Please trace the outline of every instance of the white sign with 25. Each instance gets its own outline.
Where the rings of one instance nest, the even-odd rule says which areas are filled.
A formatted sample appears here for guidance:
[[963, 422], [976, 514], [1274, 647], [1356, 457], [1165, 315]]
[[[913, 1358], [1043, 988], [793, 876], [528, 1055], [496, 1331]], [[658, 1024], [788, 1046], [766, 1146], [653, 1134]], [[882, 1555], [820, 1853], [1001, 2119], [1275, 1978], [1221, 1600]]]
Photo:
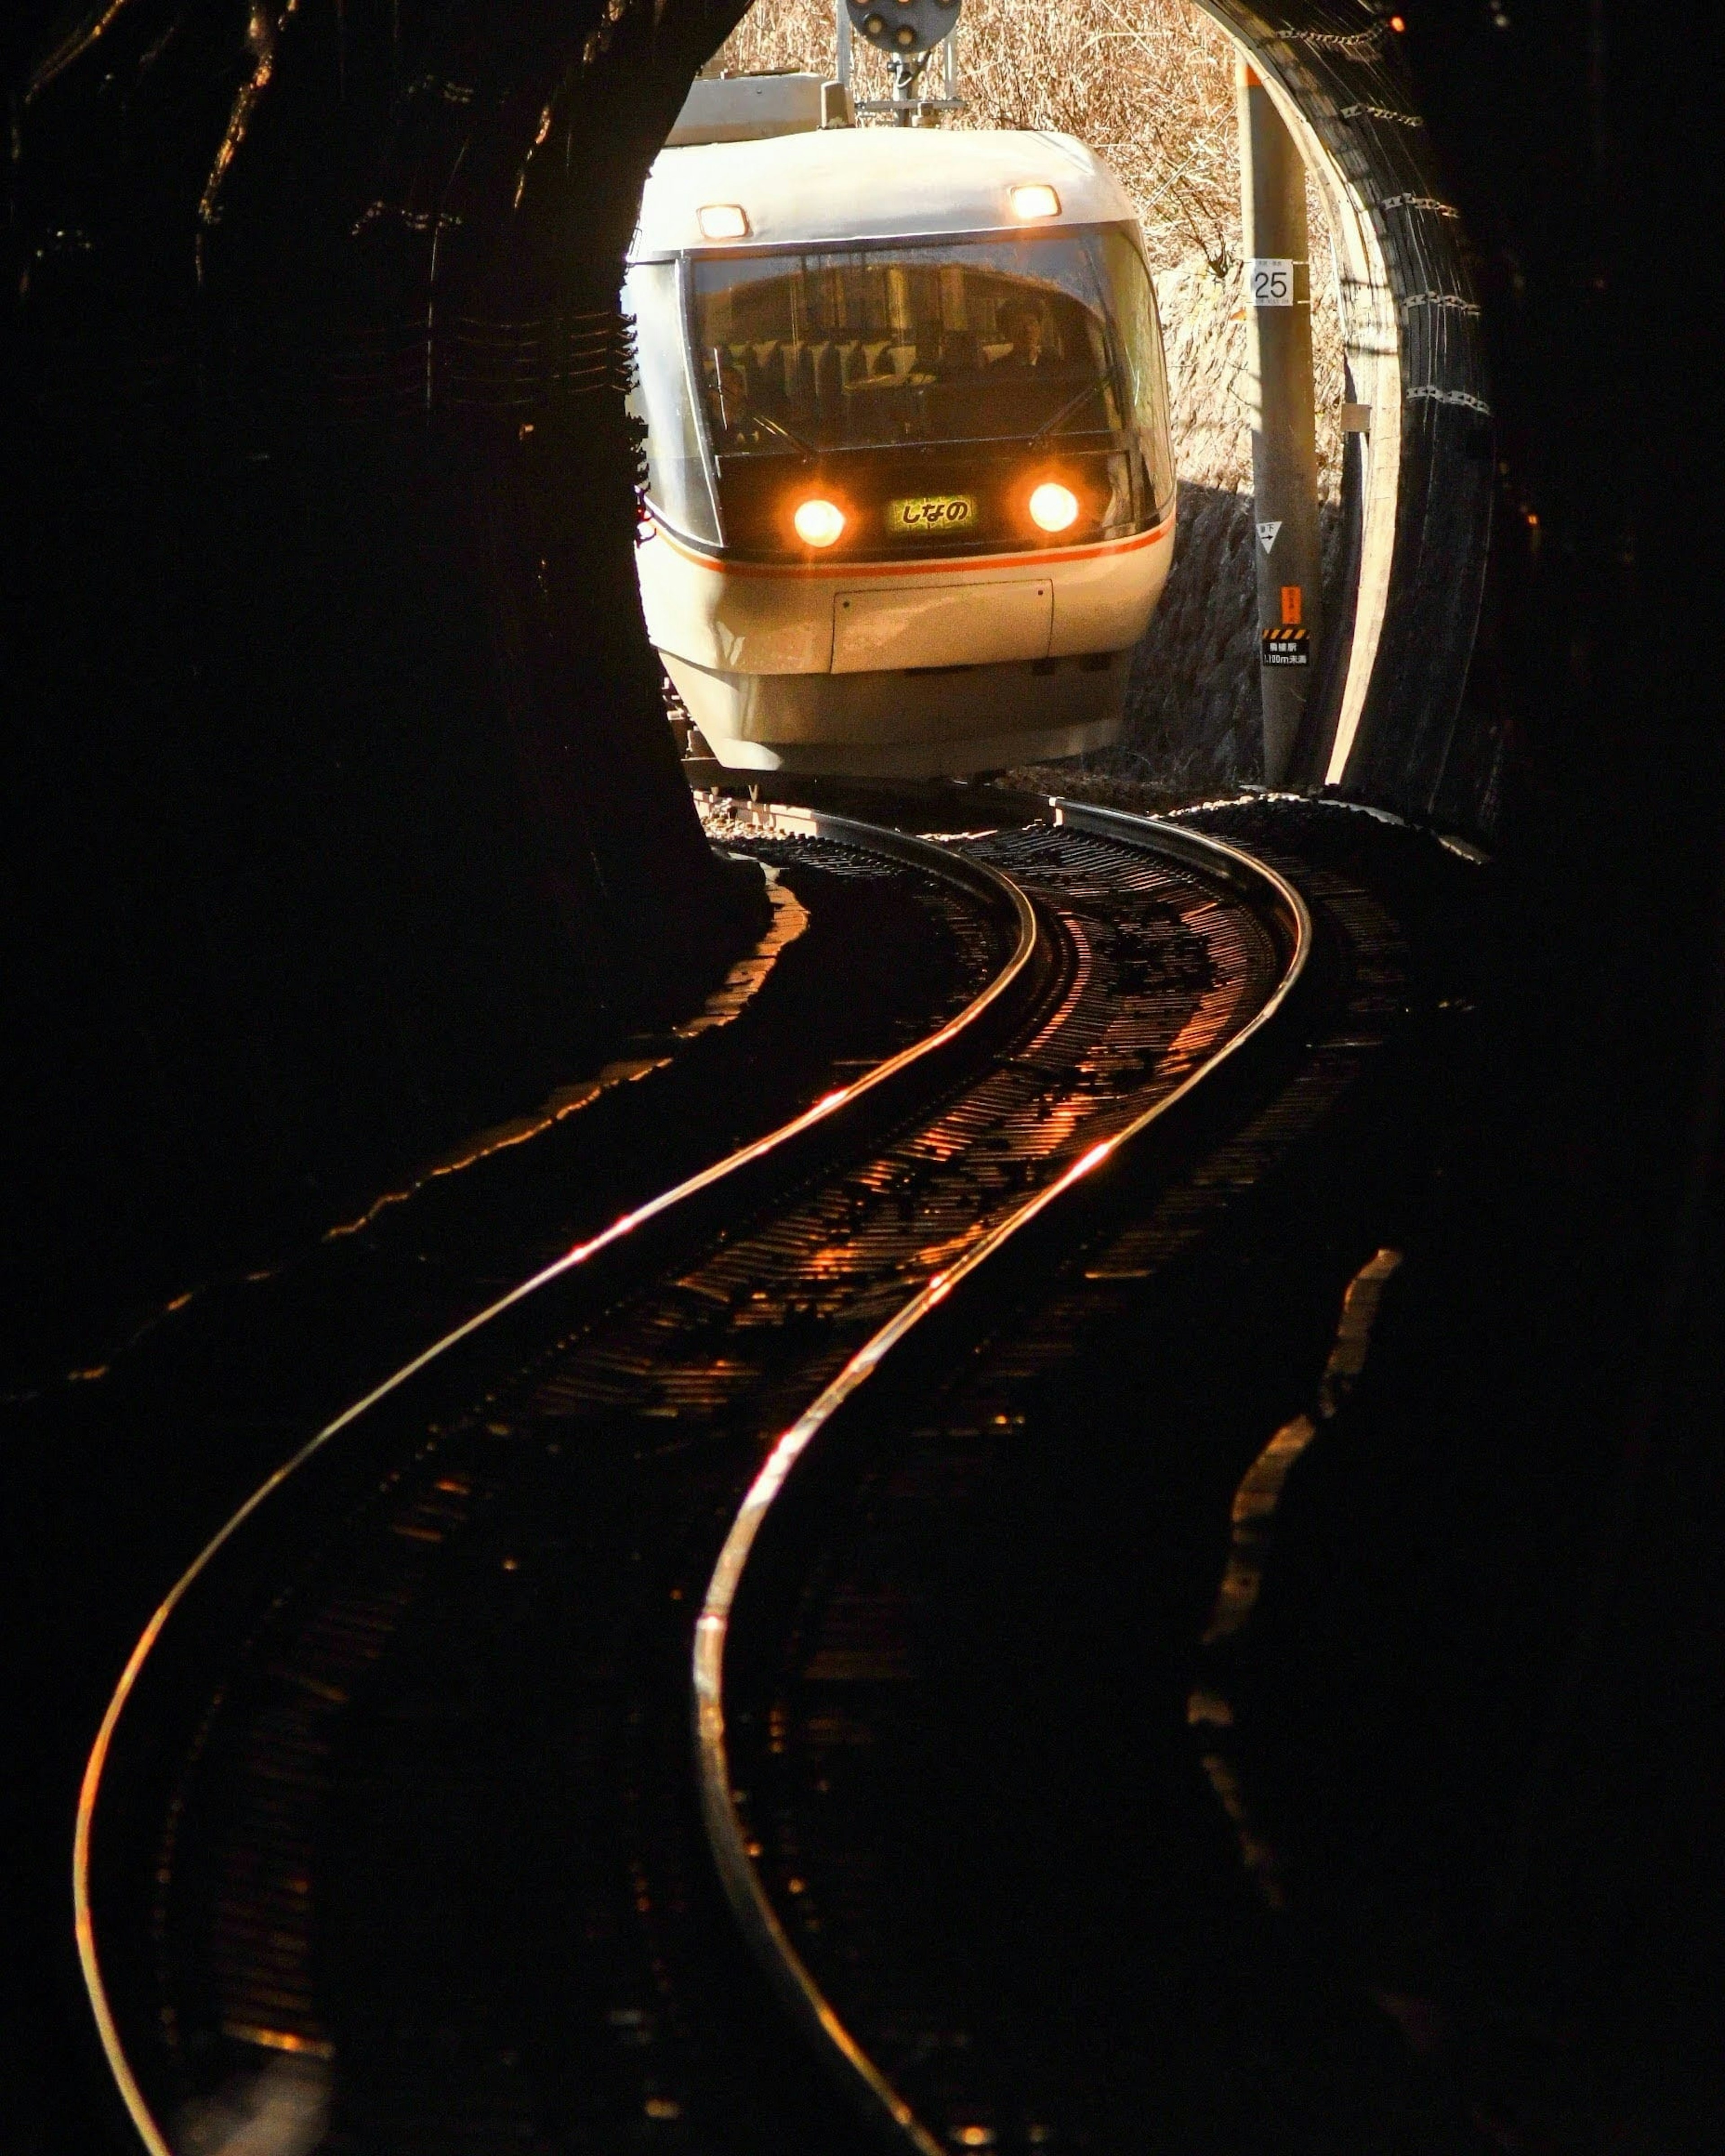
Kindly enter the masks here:
[[1245, 263], [1245, 290], [1248, 304], [1258, 307], [1289, 307], [1294, 304], [1294, 260], [1286, 258], [1250, 258]]

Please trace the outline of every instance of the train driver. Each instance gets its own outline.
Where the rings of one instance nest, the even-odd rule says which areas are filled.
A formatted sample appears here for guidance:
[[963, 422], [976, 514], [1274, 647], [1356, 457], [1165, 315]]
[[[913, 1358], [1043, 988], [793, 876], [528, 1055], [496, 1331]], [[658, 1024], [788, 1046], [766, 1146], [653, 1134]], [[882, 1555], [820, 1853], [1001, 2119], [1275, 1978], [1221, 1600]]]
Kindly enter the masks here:
[[723, 445], [732, 450], [748, 451], [778, 446], [783, 438], [783, 430], [752, 407], [748, 376], [743, 365], [723, 347], [712, 347], [708, 370], [710, 388], [715, 396]]
[[997, 377], [1025, 380], [1047, 377], [1055, 371], [1055, 362], [1045, 350], [1045, 326], [1040, 310], [1025, 301], [1014, 301], [1000, 310], [999, 324], [1010, 340], [1008, 351], [993, 358], [989, 372]]

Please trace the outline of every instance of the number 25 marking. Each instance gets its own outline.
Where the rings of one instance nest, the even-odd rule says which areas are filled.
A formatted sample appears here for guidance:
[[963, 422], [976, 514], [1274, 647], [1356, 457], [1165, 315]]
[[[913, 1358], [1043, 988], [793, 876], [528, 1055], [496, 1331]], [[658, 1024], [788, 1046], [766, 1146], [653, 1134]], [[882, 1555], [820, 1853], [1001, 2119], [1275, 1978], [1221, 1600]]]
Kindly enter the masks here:
[[1246, 286], [1251, 305], [1260, 307], [1286, 307], [1293, 305], [1293, 260], [1285, 258], [1254, 258], [1246, 263]]

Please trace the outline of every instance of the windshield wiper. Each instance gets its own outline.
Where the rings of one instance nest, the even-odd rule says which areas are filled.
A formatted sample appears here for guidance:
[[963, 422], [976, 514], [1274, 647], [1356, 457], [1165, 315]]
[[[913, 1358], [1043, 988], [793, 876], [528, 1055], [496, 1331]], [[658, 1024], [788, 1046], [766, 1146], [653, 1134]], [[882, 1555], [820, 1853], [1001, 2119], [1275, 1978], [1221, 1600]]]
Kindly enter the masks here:
[[1086, 385], [1058, 411], [1030, 439], [1029, 446], [1034, 451], [1067, 418], [1089, 398], [1106, 386], [1101, 381], [1093, 381]]
[[[765, 413], [752, 413], [747, 415], [748, 422], [773, 434], [807, 460], [814, 460], [818, 454], [814, 449], [783, 424]], [[721, 457], [763, 454], [758, 449], [721, 449], [717, 452]]]

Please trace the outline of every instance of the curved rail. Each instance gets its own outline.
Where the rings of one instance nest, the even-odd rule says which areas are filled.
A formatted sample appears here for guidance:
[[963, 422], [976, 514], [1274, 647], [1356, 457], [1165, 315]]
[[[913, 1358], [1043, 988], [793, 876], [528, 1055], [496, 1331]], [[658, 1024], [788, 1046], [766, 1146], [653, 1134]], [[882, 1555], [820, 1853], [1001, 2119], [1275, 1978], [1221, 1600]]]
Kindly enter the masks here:
[[91, 1869], [95, 1819], [104, 1774], [119, 1724], [150, 1656], [175, 1612], [214, 1559], [275, 1493], [336, 1438], [461, 1342], [645, 1225], [773, 1153], [963, 1035], [1020, 982], [1034, 956], [1040, 932], [1034, 910], [1019, 886], [1001, 871], [911, 835], [806, 809], [762, 809], [762, 823], [788, 835], [824, 837], [895, 859], [934, 874], [993, 905], [1006, 904], [1017, 932], [1013, 953], [986, 987], [943, 1026], [871, 1069], [851, 1084], [825, 1095], [799, 1116], [627, 1213], [438, 1340], [321, 1429], [253, 1494], [193, 1560], [156, 1610], [127, 1661], [100, 1723], [83, 1777], [74, 1826], [72, 1881], [75, 1936], [83, 1980], [105, 2058], [131, 2119], [149, 2156], [174, 2156], [126, 2057], [100, 1962], [92, 1903]]
[[732, 1794], [724, 1709], [725, 1657], [731, 1620], [750, 1556], [769, 1511], [801, 1458], [841, 1409], [899, 1345], [953, 1290], [1106, 1160], [1163, 1119], [1276, 1021], [1306, 972], [1314, 941], [1311, 914], [1299, 891], [1275, 870], [1228, 842], [1154, 819], [1057, 800], [1057, 822], [1166, 853], [1204, 869], [1261, 906], [1268, 899], [1291, 931], [1291, 950], [1282, 978], [1253, 1019], [1177, 1086], [1111, 1137], [1091, 1147], [1053, 1182], [1004, 1218], [947, 1272], [935, 1276], [873, 1335], [774, 1445], [744, 1497], [715, 1566], [696, 1626], [692, 1668], [696, 1768], [708, 1839], [725, 1891], [752, 1948], [803, 2030], [815, 2040], [868, 2109], [904, 2136], [922, 2156], [949, 2156], [842, 2021], [791, 1943], [749, 1855], [747, 1833]]

